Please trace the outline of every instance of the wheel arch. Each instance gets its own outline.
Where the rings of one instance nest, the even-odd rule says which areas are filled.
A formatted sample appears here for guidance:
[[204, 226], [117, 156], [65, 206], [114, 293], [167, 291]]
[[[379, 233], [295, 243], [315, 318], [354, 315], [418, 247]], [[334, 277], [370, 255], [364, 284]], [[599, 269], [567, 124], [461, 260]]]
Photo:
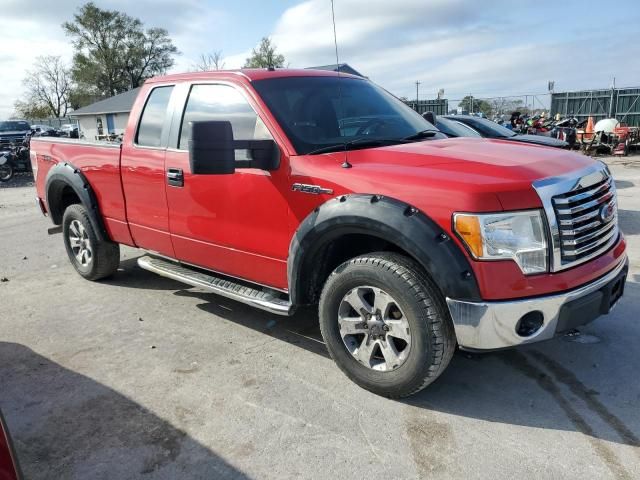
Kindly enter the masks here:
[[94, 191], [85, 176], [80, 170], [69, 163], [63, 162], [55, 165], [48, 172], [45, 183], [45, 192], [48, 209], [52, 222], [56, 225], [61, 225], [65, 209], [71, 204], [81, 204], [86, 208], [93, 228], [99, 240], [110, 240], [100, 213], [98, 201]]
[[328, 201], [311, 212], [300, 225], [290, 244], [288, 263], [289, 292], [292, 304], [298, 305], [315, 303], [318, 299], [322, 285], [330, 273], [341, 263], [358, 255], [382, 250], [402, 253], [418, 262], [434, 281], [445, 297], [469, 300], [480, 300], [478, 284], [466, 256], [445, 231], [425, 214], [412, 206], [393, 198], [370, 194], [352, 194], [338, 197]]

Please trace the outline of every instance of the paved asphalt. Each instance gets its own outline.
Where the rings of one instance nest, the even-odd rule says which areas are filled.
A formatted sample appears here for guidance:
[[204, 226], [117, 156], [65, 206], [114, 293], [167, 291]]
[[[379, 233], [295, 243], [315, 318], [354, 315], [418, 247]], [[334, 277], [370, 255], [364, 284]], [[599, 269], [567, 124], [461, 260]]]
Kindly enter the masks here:
[[0, 406], [7, 419], [27, 479], [266, 479], [497, 478], [638, 479], [640, 470], [640, 158], [617, 160], [613, 166], [619, 190], [621, 226], [630, 244], [631, 272], [625, 296], [613, 313], [582, 329], [582, 334], [506, 352], [478, 355], [456, 354], [448, 370], [434, 385], [407, 401], [392, 401], [372, 395], [348, 381], [329, 359], [320, 338], [315, 311], [306, 311], [286, 320], [142, 271], [136, 265], [137, 250], [124, 249], [121, 270], [112, 280], [94, 284], [83, 280], [71, 269], [60, 236], [47, 236], [49, 220], [41, 217], [33, 201], [34, 191], [24, 176], [0, 187], [0, 275], [9, 281], [0, 282]]

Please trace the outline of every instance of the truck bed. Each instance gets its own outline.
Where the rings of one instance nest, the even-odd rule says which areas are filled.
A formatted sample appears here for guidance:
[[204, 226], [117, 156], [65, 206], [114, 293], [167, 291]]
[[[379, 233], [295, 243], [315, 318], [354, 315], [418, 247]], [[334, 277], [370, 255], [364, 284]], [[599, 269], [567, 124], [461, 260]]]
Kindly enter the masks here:
[[120, 243], [133, 244], [127, 225], [125, 203], [120, 174], [120, 157], [121, 145], [116, 143], [91, 141], [50, 137], [33, 137], [30, 145], [34, 174], [38, 196], [48, 211], [46, 188], [47, 174], [54, 165], [65, 162], [80, 170], [92, 187], [97, 197], [101, 215], [108, 233], [113, 240]]

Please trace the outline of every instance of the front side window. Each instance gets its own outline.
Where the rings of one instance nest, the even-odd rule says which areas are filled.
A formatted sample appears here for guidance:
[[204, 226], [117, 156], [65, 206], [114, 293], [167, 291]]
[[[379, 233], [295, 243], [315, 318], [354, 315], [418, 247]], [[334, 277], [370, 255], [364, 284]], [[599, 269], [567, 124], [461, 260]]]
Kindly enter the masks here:
[[161, 135], [167, 112], [169, 101], [173, 90], [173, 86], [155, 88], [151, 93], [147, 101], [142, 114], [136, 138], [136, 143], [141, 146], [156, 147], [161, 147]]
[[234, 139], [239, 140], [259, 140], [272, 139], [271, 135], [260, 118], [240, 92], [232, 86], [216, 84], [208, 85], [195, 85], [191, 88], [183, 116], [178, 148], [184, 150], [188, 150], [188, 143], [191, 131], [191, 123], [195, 121], [227, 121], [231, 122]]

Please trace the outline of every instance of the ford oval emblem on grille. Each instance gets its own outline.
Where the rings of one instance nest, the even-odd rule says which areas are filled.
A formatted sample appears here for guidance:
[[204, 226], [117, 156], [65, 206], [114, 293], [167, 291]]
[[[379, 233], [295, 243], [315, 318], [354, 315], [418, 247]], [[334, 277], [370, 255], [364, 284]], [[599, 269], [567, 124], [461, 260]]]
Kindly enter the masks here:
[[603, 223], [609, 223], [614, 217], [616, 212], [616, 208], [615, 201], [611, 201], [602, 207], [600, 211], [600, 218]]

